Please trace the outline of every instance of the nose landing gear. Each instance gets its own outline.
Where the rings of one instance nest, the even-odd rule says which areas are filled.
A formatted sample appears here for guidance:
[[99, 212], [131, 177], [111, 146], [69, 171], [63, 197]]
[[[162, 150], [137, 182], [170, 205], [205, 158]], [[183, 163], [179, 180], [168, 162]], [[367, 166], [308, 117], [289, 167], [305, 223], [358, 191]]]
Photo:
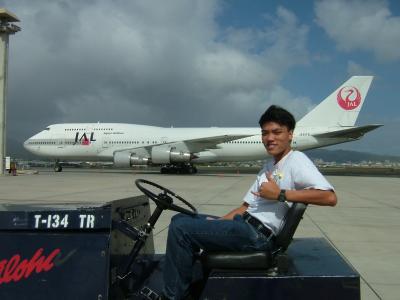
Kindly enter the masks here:
[[60, 160], [56, 160], [54, 166], [54, 171], [57, 172], [61, 172], [62, 170], [62, 166], [59, 161]]

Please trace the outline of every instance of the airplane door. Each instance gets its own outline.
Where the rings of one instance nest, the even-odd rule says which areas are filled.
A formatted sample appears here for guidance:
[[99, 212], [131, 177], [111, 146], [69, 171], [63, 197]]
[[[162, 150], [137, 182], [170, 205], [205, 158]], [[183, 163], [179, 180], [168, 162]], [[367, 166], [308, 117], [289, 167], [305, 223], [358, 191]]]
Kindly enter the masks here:
[[103, 135], [102, 143], [102, 147], [105, 148], [109, 148], [110, 146], [110, 139], [108, 135]]
[[58, 149], [59, 148], [61, 149], [65, 147], [65, 143], [66, 143], [64, 138], [59, 138], [61, 139], [56, 139], [56, 144]]

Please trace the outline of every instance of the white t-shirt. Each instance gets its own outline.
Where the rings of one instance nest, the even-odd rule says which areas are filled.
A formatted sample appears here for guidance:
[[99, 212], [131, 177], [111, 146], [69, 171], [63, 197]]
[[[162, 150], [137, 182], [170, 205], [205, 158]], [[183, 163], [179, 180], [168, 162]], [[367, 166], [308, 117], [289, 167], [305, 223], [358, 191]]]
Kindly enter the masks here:
[[267, 163], [259, 173], [254, 183], [244, 197], [244, 201], [249, 204], [247, 212], [262, 222], [267, 227], [273, 231], [275, 235], [279, 233], [282, 223], [284, 217], [289, 208], [293, 204], [290, 202], [280, 202], [276, 200], [270, 200], [253, 195], [250, 191], [258, 192], [260, 185], [264, 182], [268, 181], [267, 174], [271, 173], [276, 182], [281, 189], [290, 190], [315, 189], [324, 190], [335, 190], [332, 186], [319, 171], [308, 157], [304, 153], [297, 151], [291, 151], [276, 164], [272, 161]]

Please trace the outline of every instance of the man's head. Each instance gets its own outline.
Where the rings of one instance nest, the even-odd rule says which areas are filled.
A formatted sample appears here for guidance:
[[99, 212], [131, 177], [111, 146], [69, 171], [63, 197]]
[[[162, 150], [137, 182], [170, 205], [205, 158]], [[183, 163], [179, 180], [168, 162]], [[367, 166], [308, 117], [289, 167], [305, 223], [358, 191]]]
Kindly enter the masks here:
[[292, 114], [286, 110], [278, 106], [272, 105], [266, 111], [260, 118], [259, 123], [261, 128], [262, 136], [262, 141], [268, 153], [274, 157], [276, 162], [277, 162], [291, 150], [291, 142], [293, 137], [293, 133], [295, 126], [295, 120]]

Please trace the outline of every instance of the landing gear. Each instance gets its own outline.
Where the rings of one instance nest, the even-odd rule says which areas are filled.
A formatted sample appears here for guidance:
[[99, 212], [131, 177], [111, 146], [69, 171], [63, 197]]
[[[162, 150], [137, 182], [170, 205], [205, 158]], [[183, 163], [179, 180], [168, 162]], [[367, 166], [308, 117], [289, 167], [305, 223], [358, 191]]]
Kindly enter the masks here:
[[55, 162], [54, 169], [55, 172], [61, 172], [62, 170], [62, 166], [59, 161], [60, 160], [56, 160]]
[[180, 164], [173, 164], [163, 165], [160, 170], [161, 174], [193, 174], [197, 173], [197, 169], [193, 164], [187, 163], [184, 163]]

